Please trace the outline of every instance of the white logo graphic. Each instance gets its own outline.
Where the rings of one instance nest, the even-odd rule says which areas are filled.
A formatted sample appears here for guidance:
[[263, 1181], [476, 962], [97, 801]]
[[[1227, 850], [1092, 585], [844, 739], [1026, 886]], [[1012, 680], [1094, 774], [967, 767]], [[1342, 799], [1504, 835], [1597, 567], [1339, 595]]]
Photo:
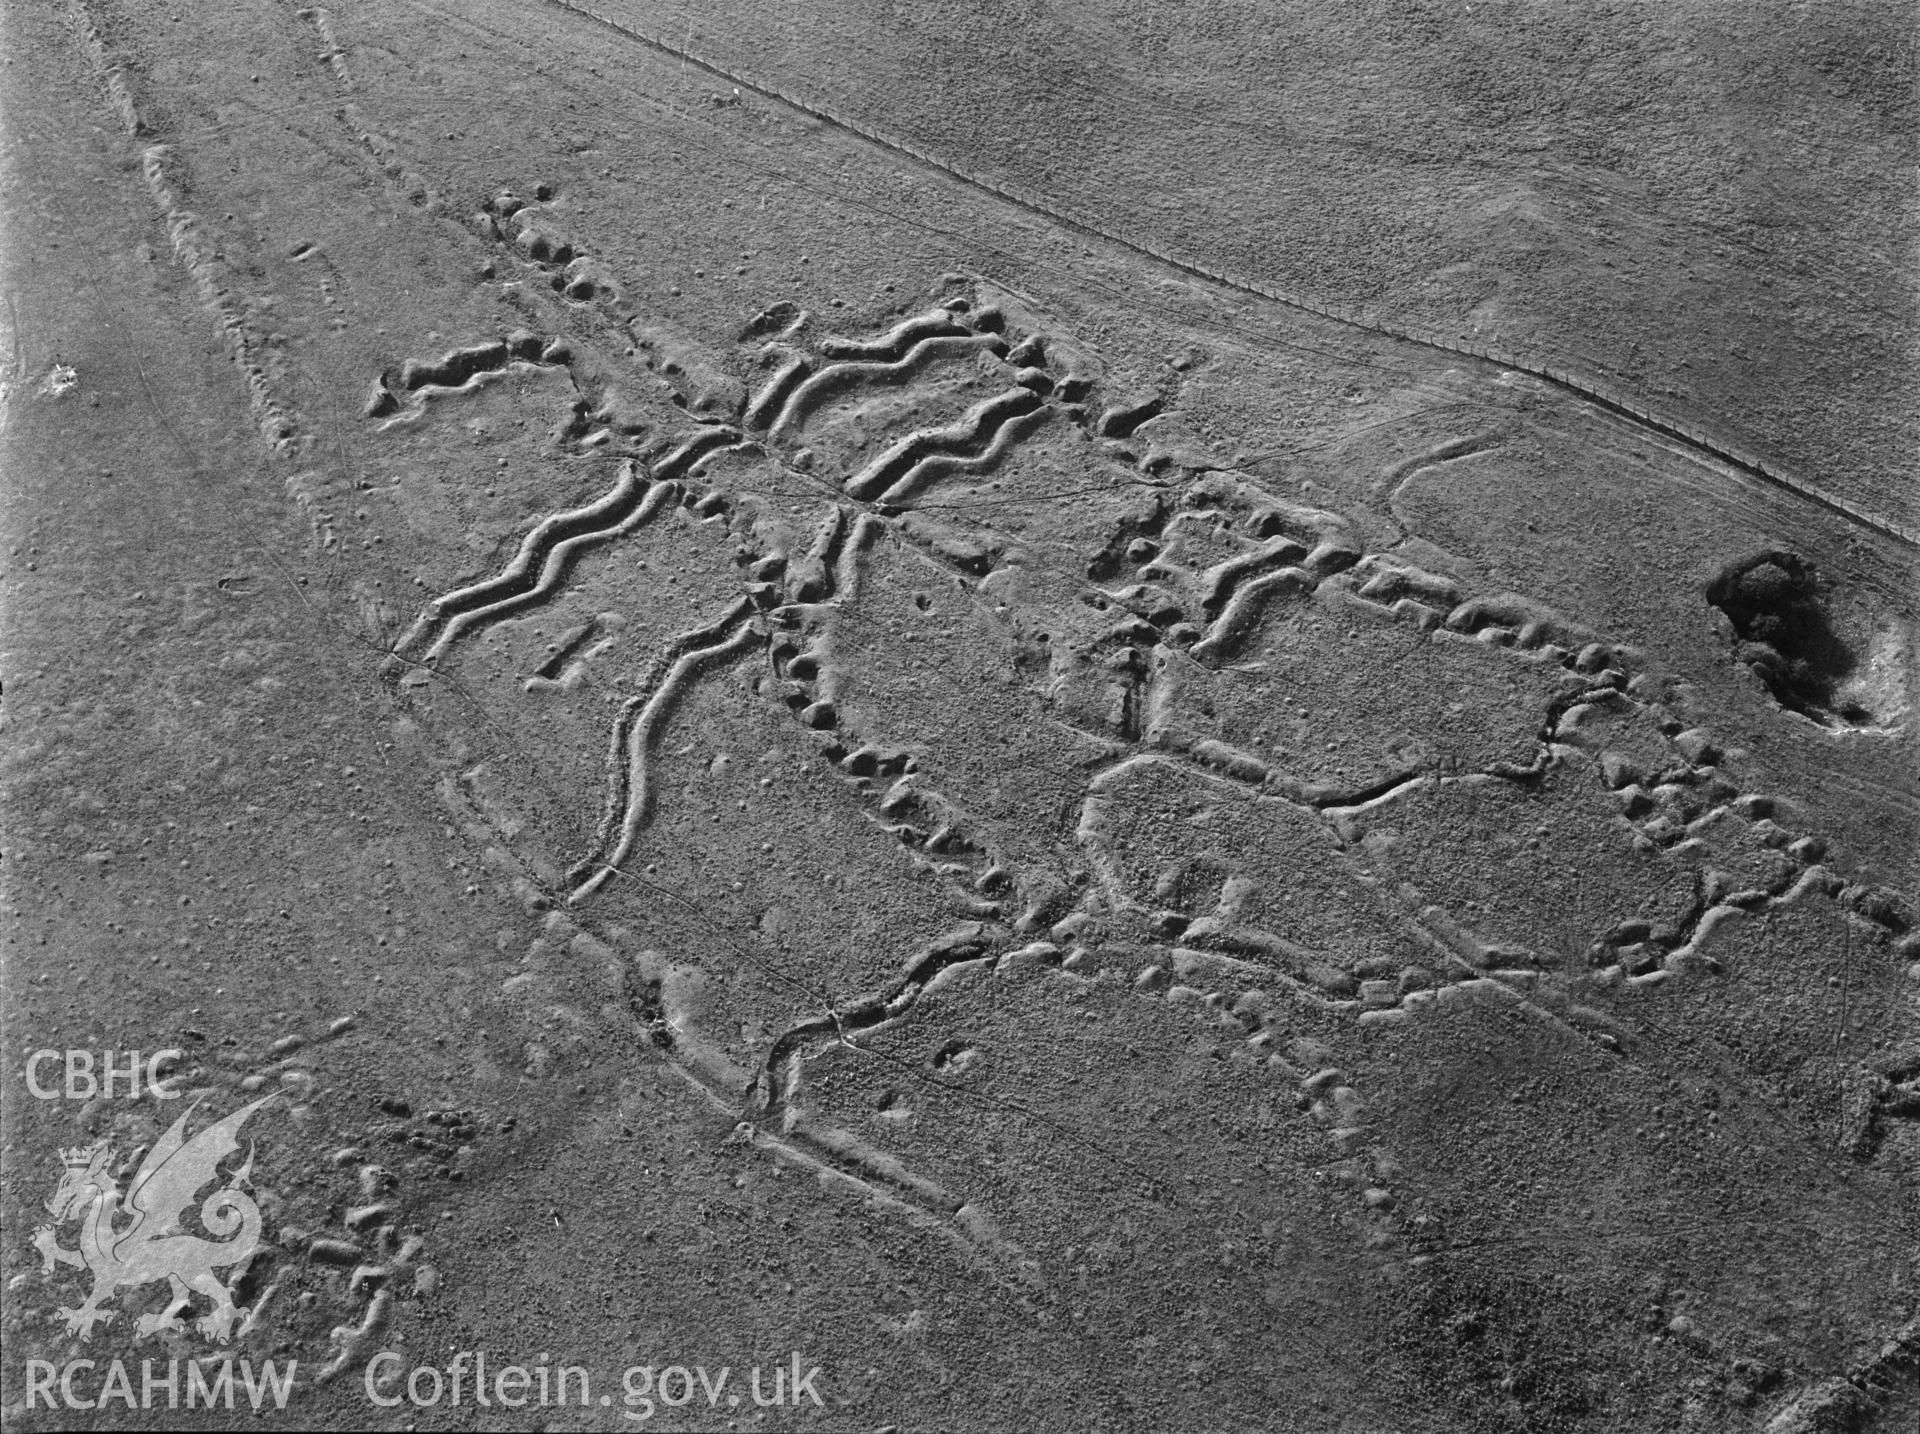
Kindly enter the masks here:
[[[249, 1184], [253, 1152], [198, 1207], [199, 1223], [214, 1239], [186, 1232], [181, 1224], [199, 1191], [221, 1177], [219, 1163], [237, 1151], [239, 1127], [274, 1096], [270, 1095], [187, 1137], [186, 1127], [199, 1102], [182, 1114], [146, 1155], [122, 1199], [111, 1171], [116, 1153], [107, 1140], [61, 1152], [65, 1173], [46, 1207], [55, 1223], [36, 1230], [33, 1241], [49, 1274], [58, 1264], [91, 1270], [94, 1286], [80, 1307], [60, 1309], [69, 1331], [87, 1341], [97, 1323], [112, 1321], [116, 1312], [101, 1306], [120, 1289], [169, 1280], [173, 1298], [164, 1310], [136, 1320], [136, 1337], [181, 1331], [195, 1292], [213, 1302], [212, 1312], [194, 1321], [200, 1334], [224, 1344], [247, 1311], [235, 1305], [231, 1288], [214, 1271], [246, 1265], [260, 1245], [262, 1219], [258, 1206], [241, 1188]], [[81, 1225], [77, 1249], [59, 1245], [55, 1229], [76, 1219]]]

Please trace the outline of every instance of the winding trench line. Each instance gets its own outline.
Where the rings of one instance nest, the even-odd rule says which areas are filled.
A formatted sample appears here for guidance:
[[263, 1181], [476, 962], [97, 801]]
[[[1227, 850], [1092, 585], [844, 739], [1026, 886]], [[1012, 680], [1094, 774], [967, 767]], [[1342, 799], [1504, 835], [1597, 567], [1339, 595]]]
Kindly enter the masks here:
[[860, 501], [870, 500], [906, 482], [910, 472], [935, 456], [962, 457], [990, 446], [992, 441], [1009, 422], [1039, 410], [1046, 400], [1031, 388], [1014, 386], [972, 407], [953, 424], [945, 428], [917, 430], [890, 447], [846, 483], [846, 494]]
[[771, 415], [780, 410], [795, 389], [806, 381], [813, 370], [812, 360], [806, 355], [796, 355], [782, 366], [747, 406], [743, 415], [743, 422], [750, 428], [758, 429], [768, 425]]
[[936, 477], [987, 472], [997, 465], [1018, 441], [1038, 427], [1049, 416], [1045, 405], [1037, 405], [1001, 424], [985, 447], [973, 454], [935, 453], [916, 462], [874, 501], [877, 511], [888, 512], [899, 509], [911, 494]]
[[642, 523], [659, 510], [665, 492], [640, 476], [638, 466], [628, 461], [611, 491], [589, 505], [549, 516], [526, 536], [514, 558], [497, 574], [477, 584], [445, 594], [428, 604], [396, 649], [400, 653], [439, 629], [423, 655], [427, 662], [438, 661], [466, 629], [495, 621], [549, 594], [558, 583], [568, 558], [582, 546], [605, 540]]
[[1448, 341], [1435, 331], [1418, 331], [1373, 322], [1345, 306], [1329, 304], [1251, 278], [1214, 269], [1165, 250], [1144, 236], [1130, 238], [966, 171], [903, 140], [886, 138], [864, 125], [796, 97], [769, 81], [729, 70], [686, 49], [599, 14], [571, 0], [543, 0], [727, 84], [751, 90], [880, 149], [933, 170], [973, 190], [1018, 207], [1081, 236], [1091, 238], [1211, 284], [1237, 291], [1339, 324], [1451, 355], [1475, 358], [1527, 376], [1729, 466], [1743, 474], [1907, 548], [1920, 549], [1919, 536], [1809, 482], [1776, 472], [1757, 456], [1730, 447], [1698, 429], [1644, 409], [1629, 396], [1592, 377], [1575, 374], [1542, 358], [1529, 360], [1496, 348]]
[[674, 479], [715, 448], [739, 438], [731, 429], [708, 429], [687, 440], [644, 477], [637, 463], [626, 462], [613, 488], [591, 504], [548, 516], [524, 538], [515, 556], [499, 573], [477, 584], [455, 590], [429, 602], [393, 650], [402, 659], [410, 649], [431, 638], [421, 660], [436, 663], [466, 631], [495, 622], [520, 609], [546, 599], [559, 586], [575, 553], [631, 531], [653, 518], [675, 494]]
[[799, 1067], [809, 1048], [897, 1023], [906, 1016], [936, 976], [951, 965], [992, 958], [999, 954], [986, 927], [976, 921], [955, 929], [922, 949], [885, 991], [796, 1022], [774, 1041], [758, 1078], [765, 1114], [775, 1117], [795, 1099], [799, 1082]]
[[884, 333], [867, 340], [825, 339], [819, 346], [823, 356], [834, 361], [890, 361], [904, 358], [925, 339], [943, 337], [963, 337], [975, 332], [948, 311], [937, 311], [908, 318]]
[[630, 744], [635, 724], [658, 692], [663, 674], [689, 651], [721, 642], [729, 630], [751, 612], [750, 600], [742, 596], [712, 623], [673, 638], [639, 679], [639, 693], [623, 704], [613, 726], [608, 757], [609, 789], [606, 805], [590, 853], [566, 873], [569, 883], [582, 884], [599, 863], [599, 854], [609, 850], [619, 837], [633, 797], [634, 763], [630, 758]]
[[[576, 866], [568, 877], [578, 883], [568, 897], [570, 904], [577, 904], [599, 889], [629, 854], [652, 808], [651, 752], [659, 730], [677, 702], [682, 688], [709, 667], [734, 659], [764, 637], [751, 623], [743, 621], [748, 606], [743, 601], [718, 623], [676, 639], [670, 651], [679, 649], [679, 655], [653, 692], [630, 699], [615, 726], [616, 772], [624, 763], [624, 795], [615, 797], [620, 803], [620, 821], [609, 849], [600, 843], [595, 854]], [[691, 645], [737, 623], [731, 635], [704, 647]]]
[[[864, 382], [880, 386], [903, 383], [930, 359], [941, 357], [962, 357], [982, 350], [1005, 349], [1005, 341], [994, 334], [975, 334], [964, 330], [956, 334], [943, 334], [922, 340], [897, 359], [889, 362], [863, 360], [836, 362], [805, 378], [786, 398], [777, 418], [769, 425], [769, 435], [776, 440], [784, 438], [818, 405], [837, 391]], [[776, 383], [786, 376], [783, 370]]]

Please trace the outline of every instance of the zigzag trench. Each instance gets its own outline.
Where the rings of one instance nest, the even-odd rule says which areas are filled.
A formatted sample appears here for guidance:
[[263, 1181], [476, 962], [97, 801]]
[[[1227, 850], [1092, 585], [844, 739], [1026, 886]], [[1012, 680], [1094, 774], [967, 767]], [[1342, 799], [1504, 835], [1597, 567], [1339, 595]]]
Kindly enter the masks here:
[[[815, 407], [869, 387], [908, 382], [941, 344], [1030, 360], [1020, 382], [943, 426], [917, 430], [844, 480], [803, 556], [747, 555], [752, 584], [732, 608], [658, 652], [610, 736], [608, 800], [593, 849], [569, 870], [567, 899], [575, 910], [605, 888], [638, 846], [651, 805], [650, 752], [677, 696], [700, 676], [764, 643], [787, 707], [889, 831], [947, 885], [966, 922], [909, 959], [891, 986], [799, 1019], [775, 1039], [760, 1071], [741, 1071], [678, 1025], [666, 1039], [688, 1073], [762, 1142], [863, 1182], [970, 1246], [1016, 1284], [1029, 1266], [965, 1201], [805, 1112], [805, 1071], [812, 1055], [900, 1029], [946, 972], [981, 976], [1037, 963], [1072, 981], [1118, 965], [1140, 998], [1188, 1008], [1205, 1023], [1239, 1031], [1326, 1130], [1337, 1174], [1353, 1183], [1376, 1249], [1420, 1262], [1445, 1254], [1445, 1235], [1388, 1177], [1398, 1163], [1370, 1137], [1365, 1100], [1340, 1069], [1293, 1055], [1289, 1009], [1370, 1029], [1411, 1021], [1463, 1001], [1509, 1006], [1617, 1052], [1626, 1033], [1604, 1010], [1609, 990], [1644, 991], [1714, 973], [1713, 934], [1727, 924], [1813, 900], [1834, 900], [1893, 940], [1913, 944], [1906, 898], [1858, 885], [1820, 864], [1821, 842], [1779, 824], [1776, 802], [1735, 788], [1719, 768], [1713, 738], [1674, 719], [1640, 655], [1511, 592], [1476, 596], [1390, 551], [1368, 552], [1345, 516], [1292, 503], [1223, 470], [1199, 470], [1122, 527], [1090, 564], [1087, 591], [1128, 616], [1092, 646], [1135, 674], [1129, 719], [1095, 733], [1109, 748], [1084, 790], [1078, 837], [1109, 906], [1174, 939], [1093, 941], [1087, 899], [1065, 906], [1045, 876], [1025, 872], [972, 826], [963, 800], [923, 785], [911, 754], [847, 729], [835, 705], [828, 630], [870, 544], [888, 532], [970, 587], [981, 569], [899, 524], [902, 483], [996, 457], [1021, 439], [1020, 419], [1062, 411], [1086, 434], [1135, 427], [1160, 411], [1151, 403], [1087, 414], [1096, 386], [1084, 373], [1047, 373], [1039, 335], [999, 339], [1006, 320], [993, 306], [954, 302], [870, 339], [768, 347], [777, 370], [743, 406], [741, 450], [792, 447]], [[1273, 605], [1328, 600], [1440, 643], [1470, 643], [1559, 678], [1541, 718], [1533, 759], [1465, 773], [1410, 768], [1355, 790], [1306, 783], [1222, 742], [1179, 735], [1154, 675], [1176, 659], [1218, 670], [1244, 649]], [[1677, 920], [1658, 926], [1625, 915], [1595, 932], [1584, 971], [1483, 938], [1370, 857], [1356, 838], [1366, 817], [1427, 789], [1474, 781], [1536, 785], [1586, 772], [1619, 808], [1625, 838], [1694, 873], [1697, 899]], [[1420, 971], [1359, 980], [1288, 936], [1244, 924], [1245, 890], [1228, 881], [1216, 910], [1197, 919], [1142, 907], [1100, 850], [1116, 792], [1157, 766], [1307, 812], [1336, 844], [1358, 890], [1428, 955]], [[590, 508], [546, 520], [496, 578], [430, 603], [409, 642], [446, 652], [451, 615], [469, 612], [475, 625], [557, 590], [548, 565], [573, 523], [615, 537], [636, 485], [629, 483]], [[712, 430], [674, 450], [680, 500], [710, 515], [730, 514], [741, 499], [702, 485], [703, 460], [730, 450], [731, 431]], [[1155, 539], [1192, 521], [1232, 527], [1243, 547], [1236, 555], [1190, 572], [1163, 555]], [[1743, 830], [1792, 859], [1792, 870], [1757, 888], [1729, 875]], [[1652, 725], [1672, 759], [1653, 769], [1608, 747], [1608, 732], [1628, 721]], [[1891, 1072], [1856, 1143], [1864, 1153], [1885, 1121], [1909, 1115], [1910, 1071]]]
[[[678, 701], [703, 677], [763, 645], [792, 715], [883, 825], [946, 883], [967, 921], [910, 957], [885, 989], [801, 1017], [777, 1038], [761, 1070], [739, 1071], [682, 1025], [661, 1046], [675, 1067], [737, 1117], [754, 1144], [848, 1179], [964, 1243], [1017, 1280], [1028, 1265], [976, 1206], [805, 1111], [806, 1065], [813, 1052], [899, 1029], [941, 980], [1042, 964], [1070, 982], [1103, 967], [1123, 969], [1139, 998], [1187, 1008], [1210, 1028], [1235, 1031], [1308, 1105], [1383, 1248], [1423, 1261], [1445, 1254], [1445, 1238], [1392, 1183], [1393, 1157], [1370, 1138], [1365, 1100], [1337, 1066], [1307, 1062], [1289, 1037], [1289, 1007], [1371, 1028], [1402, 1025], [1464, 1001], [1509, 1005], [1615, 1051], [1626, 1035], [1603, 1009], [1610, 990], [1645, 992], [1713, 976], [1715, 932], [1769, 912], [1827, 900], [1904, 957], [1915, 955], [1912, 903], [1902, 894], [1867, 887], [1824, 863], [1821, 839], [1787, 824], [1785, 803], [1737, 788], [1720, 764], [1713, 735], [1682, 724], [1663, 679], [1635, 652], [1514, 593], [1473, 594], [1388, 552], [1368, 552], [1345, 517], [1291, 503], [1216, 468], [1195, 471], [1090, 561], [1086, 590], [1128, 614], [1097, 646], [1131, 676], [1120, 719], [1094, 732], [1107, 751], [1083, 790], [1077, 836], [1109, 907], [1161, 939], [1102, 941], [1086, 896], [1075, 902], [993, 845], [958, 796], [923, 784], [911, 754], [842, 722], [821, 637], [858, 580], [861, 557], [884, 533], [976, 591], [981, 564], [898, 520], [929, 485], [990, 470], [1054, 418], [1117, 441], [1160, 415], [1159, 401], [1088, 411], [1095, 380], [1049, 362], [1041, 336], [1013, 334], [995, 306], [970, 300], [909, 317], [880, 335], [796, 345], [805, 315], [767, 353], [779, 368], [737, 409], [691, 430], [657, 463], [631, 457], [606, 495], [541, 520], [494, 575], [434, 598], [395, 646], [389, 672], [451, 663], [463, 639], [563, 593], [581, 554], [634, 533], [676, 503], [729, 519], [746, 499], [713, 487], [702, 471], [723, 452], [756, 450], [790, 460], [809, 420], [846, 396], [904, 384], [959, 356], [989, 356], [1013, 369], [1011, 384], [943, 425], [917, 429], [840, 482], [806, 555], [750, 554], [754, 583], [712, 621], [669, 640], [653, 657], [608, 734], [606, 805], [592, 846], [567, 871], [568, 912], [581, 911], [629, 862], [643, 839], [655, 796], [650, 757]], [[1217, 670], [1247, 648], [1277, 606], [1313, 599], [1403, 626], [1434, 644], [1473, 642], [1554, 678], [1531, 760], [1462, 773], [1412, 767], [1348, 791], [1308, 783], [1222, 742], [1181, 736], [1161, 674], [1178, 661]], [[1356, 838], [1370, 813], [1456, 782], [1537, 784], [1585, 778], [1619, 811], [1623, 837], [1695, 876], [1696, 898], [1679, 918], [1655, 924], [1628, 912], [1595, 933], [1585, 971], [1487, 940], [1376, 861]], [[1362, 891], [1427, 953], [1424, 976], [1356, 980], [1307, 945], [1244, 921], [1245, 891], [1225, 880], [1213, 911], [1198, 916], [1143, 904], [1103, 855], [1104, 829], [1128, 783], [1160, 767], [1296, 810], [1323, 828]], [[553, 1], [1059, 223], [1180, 271], [1340, 323], [1523, 372], [1909, 548], [1914, 536], [1733, 446], [1544, 358], [1512, 355], [1431, 332], [1399, 329], [1164, 252], [1145, 238], [1106, 232], [572, 4]], [[299, 434], [227, 271], [180, 198], [188, 186], [175, 152], [159, 144], [145, 151], [145, 177], [182, 263], [219, 323], [267, 443], [284, 452]], [[525, 206], [495, 204], [482, 226], [552, 273], [572, 303], [611, 303], [619, 287]], [[463, 389], [513, 360], [566, 364], [566, 348], [511, 339], [401, 372], [404, 392]], [[1135, 545], [1197, 513], [1218, 514], [1245, 542], [1237, 556], [1190, 573]], [[1849, 1148], [1871, 1160], [1890, 1121], [1920, 1116], [1914, 1067], [1896, 1063], [1881, 1072]], [[127, 134], [147, 135], [127, 77], [76, 0], [76, 35]], [[1741, 881], [1734, 849], [1750, 838], [1790, 863], [1760, 884]], [[1609, 745], [1612, 731], [1636, 723], [1657, 731], [1666, 755], [1657, 766]], [[353, 83], [325, 11], [307, 11], [342, 89]], [[391, 417], [399, 399], [380, 381], [369, 416]]]
[[699, 458], [737, 437], [729, 430], [707, 430], [686, 441], [643, 478], [636, 462], [623, 463], [616, 486], [589, 505], [549, 516], [526, 536], [512, 560], [489, 580], [447, 593], [429, 603], [395, 646], [386, 670], [395, 674], [417, 653], [419, 662], [436, 664], [461, 637], [546, 600], [559, 590], [577, 554], [628, 533], [649, 521], [683, 491], [673, 486], [675, 477], [691, 469]]

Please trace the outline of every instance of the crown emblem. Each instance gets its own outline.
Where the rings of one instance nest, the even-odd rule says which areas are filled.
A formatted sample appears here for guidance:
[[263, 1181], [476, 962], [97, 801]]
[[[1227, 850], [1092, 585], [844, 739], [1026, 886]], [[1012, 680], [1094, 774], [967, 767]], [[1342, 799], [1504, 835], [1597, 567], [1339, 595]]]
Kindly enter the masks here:
[[[238, 1131], [261, 1107], [279, 1097], [270, 1094], [188, 1135], [186, 1126], [199, 1106], [198, 1100], [157, 1140], [121, 1162], [109, 1138], [58, 1151], [64, 1175], [45, 1208], [54, 1221], [35, 1230], [33, 1242], [47, 1274], [61, 1265], [90, 1271], [93, 1289], [78, 1307], [59, 1310], [69, 1332], [87, 1341], [97, 1325], [116, 1316], [106, 1304], [118, 1290], [169, 1281], [176, 1299], [164, 1310], [143, 1314], [135, 1322], [136, 1338], [187, 1329], [182, 1317], [194, 1293], [213, 1302], [212, 1311], [194, 1321], [200, 1334], [225, 1344], [249, 1311], [235, 1304], [236, 1274], [221, 1278], [220, 1270], [244, 1269], [260, 1245], [264, 1220], [258, 1206], [242, 1187], [250, 1183], [252, 1156], [222, 1180], [221, 1163], [239, 1151]], [[56, 1228], [77, 1221], [82, 1227], [78, 1247], [61, 1246]], [[198, 1224], [214, 1238], [184, 1233], [180, 1221], [197, 1206]], [[116, 1185], [134, 1158], [141, 1163], [123, 1192]], [[203, 1199], [199, 1192], [217, 1184]]]

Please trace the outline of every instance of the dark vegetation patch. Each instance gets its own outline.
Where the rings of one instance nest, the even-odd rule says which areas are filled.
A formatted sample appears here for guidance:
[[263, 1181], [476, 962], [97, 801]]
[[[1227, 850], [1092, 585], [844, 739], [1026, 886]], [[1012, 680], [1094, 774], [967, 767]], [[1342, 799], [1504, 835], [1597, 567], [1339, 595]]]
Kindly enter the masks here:
[[1769, 551], [1725, 567], [1707, 586], [1706, 599], [1729, 619], [1735, 635], [1735, 655], [1760, 677], [1776, 701], [1783, 707], [1830, 726], [1858, 726], [1873, 720], [1873, 715], [1857, 702], [1836, 700], [1836, 694], [1857, 665], [1855, 655], [1831, 624], [1815, 567], [1792, 553]]

